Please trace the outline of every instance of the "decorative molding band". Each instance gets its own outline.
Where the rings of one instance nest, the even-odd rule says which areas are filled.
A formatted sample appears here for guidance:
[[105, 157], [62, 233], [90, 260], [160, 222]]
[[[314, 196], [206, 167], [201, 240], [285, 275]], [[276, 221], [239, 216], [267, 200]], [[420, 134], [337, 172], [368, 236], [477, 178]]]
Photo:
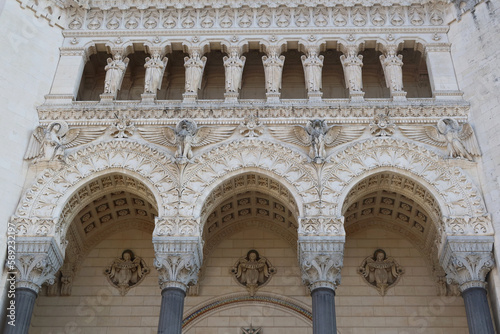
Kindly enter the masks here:
[[246, 294], [227, 297], [227, 296], [219, 298], [200, 307], [186, 316], [183, 320], [182, 327], [185, 328], [194, 322], [203, 315], [222, 307], [229, 305], [247, 302], [276, 305], [277, 306], [283, 307], [300, 315], [311, 321], [312, 321], [312, 312], [304, 307], [300, 306], [290, 299], [279, 298], [263, 294], [259, 294], [254, 296], [250, 296]]

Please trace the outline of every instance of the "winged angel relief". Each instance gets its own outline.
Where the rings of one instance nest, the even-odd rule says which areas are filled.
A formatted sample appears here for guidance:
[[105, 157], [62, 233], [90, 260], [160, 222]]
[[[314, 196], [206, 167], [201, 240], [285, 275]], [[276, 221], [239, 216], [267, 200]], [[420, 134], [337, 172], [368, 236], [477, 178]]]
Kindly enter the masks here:
[[472, 128], [470, 124], [465, 122], [461, 127], [455, 119], [448, 118], [444, 118], [438, 121], [437, 126], [432, 126], [432, 125], [420, 127], [401, 126], [400, 129], [403, 134], [409, 138], [425, 143], [440, 147], [446, 147], [450, 158], [464, 158], [473, 161], [473, 157], [481, 156], [480, 150]]
[[54, 160], [59, 161], [64, 161], [66, 149], [85, 144], [90, 142], [102, 135], [106, 128], [85, 129], [81, 128], [68, 129], [67, 123], [63, 121], [57, 121], [51, 123], [48, 127], [38, 126], [34, 131], [31, 138], [24, 158], [28, 160], [34, 159], [34, 162], [45, 161], [50, 161]]
[[164, 146], [177, 146], [175, 157], [179, 163], [185, 163], [193, 157], [192, 148], [206, 145], [226, 139], [232, 135], [234, 128], [220, 128], [204, 126], [198, 127], [194, 121], [186, 120], [182, 120], [177, 124], [175, 128], [168, 126], [160, 128], [140, 128], [139, 131], [143, 138], [153, 143]]
[[270, 128], [272, 134], [277, 138], [297, 145], [310, 147], [309, 156], [315, 162], [319, 163], [325, 160], [326, 156], [326, 147], [333, 147], [356, 139], [360, 137], [364, 131], [365, 127], [360, 126], [350, 127], [337, 126], [337, 125], [328, 126], [325, 120], [317, 120], [309, 120], [306, 126], [298, 125], [290, 127]]

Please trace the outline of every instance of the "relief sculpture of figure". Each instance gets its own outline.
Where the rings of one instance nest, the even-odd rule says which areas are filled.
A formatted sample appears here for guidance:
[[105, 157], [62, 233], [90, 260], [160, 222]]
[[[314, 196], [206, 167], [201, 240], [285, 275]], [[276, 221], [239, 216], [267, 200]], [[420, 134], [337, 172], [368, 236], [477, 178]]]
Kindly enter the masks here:
[[391, 92], [398, 92], [403, 91], [403, 75], [402, 77], [403, 55], [396, 55], [396, 48], [390, 48], [387, 53], [387, 55], [382, 55], [379, 57], [383, 68], [387, 87], [389, 88]]
[[106, 94], [110, 94], [116, 97], [116, 95], [121, 86], [125, 72], [129, 62], [129, 58], [122, 59], [121, 53], [116, 52], [113, 58], [107, 58], [107, 64], [105, 67], [106, 74], [105, 78], [104, 93]]
[[28, 160], [35, 159], [33, 162], [58, 160], [59, 161], [64, 161], [65, 155], [65, 149], [90, 142], [103, 134], [106, 128], [87, 129], [79, 128], [69, 129], [67, 123], [64, 121], [55, 121], [48, 125], [48, 127], [38, 126], [34, 131], [30, 140], [24, 159]]
[[243, 70], [245, 63], [246, 59], [243, 55], [240, 59], [238, 53], [235, 49], [230, 52], [230, 57], [224, 56], [223, 58], [225, 70], [225, 85], [226, 93], [234, 93], [241, 89], [242, 77]]
[[481, 155], [479, 147], [472, 128], [469, 123], [464, 123], [463, 125], [459, 125], [455, 119], [449, 118], [443, 118], [437, 122], [437, 126], [431, 125], [417, 127], [405, 126], [401, 126], [400, 129], [403, 134], [409, 138], [425, 143], [440, 147], [446, 147], [449, 158], [461, 158], [473, 161], [473, 158]]
[[348, 88], [350, 92], [358, 92], [362, 90], [362, 73], [363, 61], [362, 63], [363, 55], [357, 55], [357, 49], [353, 47], [349, 47], [347, 53], [347, 58], [345, 55], [341, 55], [340, 58], [344, 73], [346, 88]]
[[303, 55], [301, 58], [304, 70], [307, 92], [317, 92], [321, 91], [322, 87], [322, 71], [324, 56], [322, 55], [318, 56], [316, 50], [312, 50], [308, 52], [308, 56]]
[[258, 252], [255, 250], [250, 250], [245, 257], [240, 258], [231, 271], [239, 283], [246, 286], [251, 296], [253, 297], [257, 288], [266, 283], [269, 279], [276, 271], [276, 270], [265, 257], [260, 257]]
[[131, 250], [126, 250], [122, 252], [122, 257], [115, 259], [109, 267], [105, 269], [104, 273], [111, 284], [115, 287], [120, 290], [121, 295], [125, 295], [130, 288], [140, 283], [149, 272], [150, 271], [145, 262], [140, 257], [136, 257]]
[[193, 51], [190, 57], [184, 57], [185, 77], [185, 93], [196, 93], [201, 87], [202, 78], [204, 69], [206, 64], [207, 58], [204, 56], [200, 58], [200, 55], [198, 51]]
[[285, 60], [285, 56], [282, 55], [278, 57], [278, 53], [274, 50], [271, 50], [268, 56], [263, 56], [262, 59], [264, 67], [266, 87], [266, 93], [277, 93], [280, 91], [282, 82], [282, 72]]
[[358, 273], [362, 275], [366, 282], [376, 288], [382, 296], [384, 296], [388, 288], [393, 287], [399, 280], [402, 274], [404, 274], [404, 269], [391, 257], [387, 257], [385, 251], [381, 249], [377, 249], [374, 253], [373, 257], [367, 257], [358, 269]]
[[159, 53], [155, 52], [151, 58], [147, 57], [146, 62], [144, 66], [146, 68], [145, 77], [145, 89], [143, 93], [156, 94], [157, 90], [161, 89], [161, 86], [164, 72], [168, 61], [167, 56], [162, 59]]

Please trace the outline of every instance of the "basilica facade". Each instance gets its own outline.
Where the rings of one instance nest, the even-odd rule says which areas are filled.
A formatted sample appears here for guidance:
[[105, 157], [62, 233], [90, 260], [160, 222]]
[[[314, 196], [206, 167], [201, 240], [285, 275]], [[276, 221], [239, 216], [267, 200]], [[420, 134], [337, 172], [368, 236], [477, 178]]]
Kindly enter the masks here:
[[500, 144], [496, 111], [500, 102], [498, 58], [500, 29], [499, 1], [354, 0], [227, 1], [223, 0], [162, 1], [152, 0], [10, 0], [0, 7], [3, 52], [2, 79], [2, 219], [0, 238], [7, 245], [0, 253], [6, 264], [2, 276], [2, 327], [4, 333], [42, 333], [331, 334], [452, 333], [495, 334], [500, 325], [500, 273], [498, 267], [500, 232]]

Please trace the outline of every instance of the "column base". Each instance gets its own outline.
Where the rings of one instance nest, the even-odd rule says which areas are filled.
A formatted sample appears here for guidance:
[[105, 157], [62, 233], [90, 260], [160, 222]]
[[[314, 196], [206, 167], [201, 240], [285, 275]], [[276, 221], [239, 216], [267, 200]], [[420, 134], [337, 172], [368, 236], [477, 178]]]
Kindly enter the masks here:
[[399, 102], [403, 102], [407, 101], [406, 94], [407, 96], [407, 92], [403, 91], [394, 91], [396, 92], [391, 92], [391, 94], [393, 101]]
[[314, 92], [308, 92], [309, 103], [310, 102], [317, 103], [322, 102], [322, 97], [323, 93], [320, 91], [316, 91]]
[[189, 92], [182, 94], [183, 98], [183, 103], [196, 103], [197, 99], [197, 93]]
[[141, 103], [150, 104], [154, 104], [156, 99], [156, 94], [150, 93], [145, 93], [141, 94]]
[[350, 101], [353, 102], [364, 102], [364, 98], [365, 92], [359, 91], [354, 91], [350, 92]]
[[59, 94], [55, 95], [53, 94], [49, 94], [44, 96], [45, 98], [45, 104], [50, 104], [48, 105], [55, 104], [71, 104], [74, 100], [74, 96], [72, 95], [61, 95]]
[[269, 92], [271, 93], [266, 93], [267, 101], [265, 101], [269, 104], [275, 104], [280, 103], [280, 95], [282, 95], [278, 92]]
[[100, 95], [100, 103], [108, 104], [113, 102], [115, 98], [115, 96], [113, 94], [109, 93], [105, 93]]
[[239, 93], [237, 92], [226, 92], [224, 95], [225, 99], [225, 103], [237, 103], [238, 101]]
[[451, 101], [449, 100], [455, 101], [459, 101], [463, 100], [463, 92], [459, 91], [433, 91], [433, 96], [436, 101]]

